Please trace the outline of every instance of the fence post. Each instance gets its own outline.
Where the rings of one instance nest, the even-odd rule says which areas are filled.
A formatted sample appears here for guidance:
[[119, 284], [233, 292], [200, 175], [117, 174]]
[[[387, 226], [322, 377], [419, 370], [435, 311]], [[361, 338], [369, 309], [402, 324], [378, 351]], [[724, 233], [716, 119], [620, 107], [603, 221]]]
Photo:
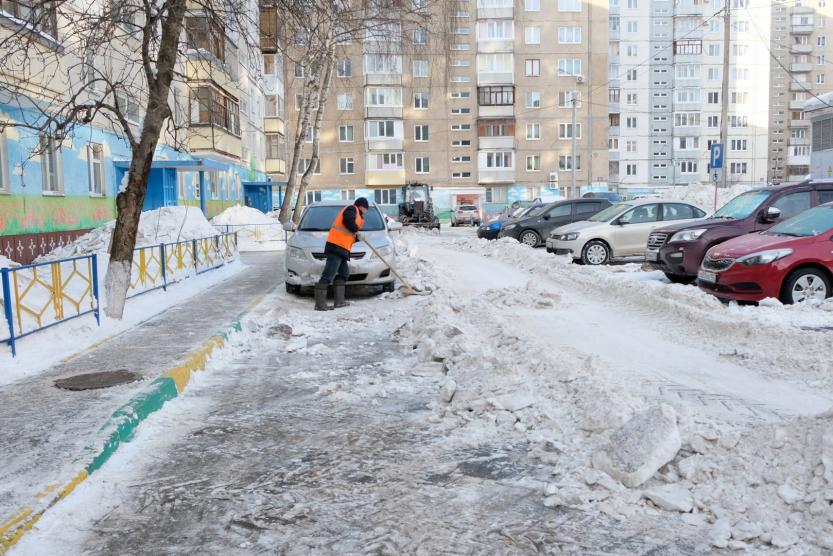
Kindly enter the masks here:
[[92, 256], [92, 280], [93, 294], [95, 301], [95, 308], [94, 312], [97, 323], [100, 327], [100, 310], [99, 291], [97, 259], [97, 254], [93, 253]]
[[12, 355], [14, 358], [16, 355], [16, 350], [14, 328], [12, 312], [12, 304], [9, 280], [10, 269], [5, 268], [0, 270], [0, 275], [2, 275], [2, 284], [4, 312], [8, 324], [9, 332], [9, 338], [8, 342], [10, 346]]
[[166, 268], [167, 264], [165, 244], [160, 242], [161, 262], [161, 267], [163, 283], [163, 291], [167, 291], [167, 273]]
[[197, 247], [197, 241], [198, 240], [194, 239], [192, 241], [192, 245], [194, 262], [195, 274], [199, 274], [199, 270], [198, 259], [199, 259]]

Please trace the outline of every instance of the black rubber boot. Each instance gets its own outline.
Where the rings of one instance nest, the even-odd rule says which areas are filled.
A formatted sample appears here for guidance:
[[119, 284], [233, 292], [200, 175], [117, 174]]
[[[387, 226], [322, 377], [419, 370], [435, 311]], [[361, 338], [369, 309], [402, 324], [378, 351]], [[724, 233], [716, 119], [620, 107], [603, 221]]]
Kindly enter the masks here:
[[327, 304], [327, 299], [328, 285], [321, 283], [317, 283], [314, 290], [315, 298], [315, 311], [326, 311], [334, 309]]
[[333, 285], [334, 285], [334, 308], [340, 308], [345, 307], [349, 305], [349, 303], [345, 301], [346, 289], [346, 284], [344, 281], [340, 281], [336, 280]]

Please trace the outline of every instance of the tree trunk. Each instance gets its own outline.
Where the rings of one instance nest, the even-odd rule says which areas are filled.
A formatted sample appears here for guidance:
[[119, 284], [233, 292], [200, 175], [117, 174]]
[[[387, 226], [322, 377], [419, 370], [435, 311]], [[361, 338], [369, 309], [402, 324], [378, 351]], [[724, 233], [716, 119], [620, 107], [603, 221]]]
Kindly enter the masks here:
[[310, 72], [305, 80], [305, 90], [304, 95], [298, 116], [298, 123], [296, 127], [296, 134], [293, 148], [293, 152], [287, 178], [287, 182], [285, 194], [279, 215], [279, 221], [285, 223], [289, 221], [291, 216], [291, 212], [297, 181], [297, 172], [301, 156], [301, 152], [306, 133], [309, 126], [309, 121], [313, 84], [313, 77]]
[[[186, 8], [186, 0], [169, 0], [168, 13], [162, 24], [162, 33], [156, 65], [157, 72], [155, 77], [148, 85], [148, 101], [139, 141], [132, 150], [130, 166], [128, 172], [126, 189], [116, 196], [117, 216], [110, 247], [110, 260], [105, 282], [105, 294], [106, 298], [105, 313], [110, 318], [121, 319], [130, 282], [132, 262], [139, 222], [154, 155], [165, 120], [171, 116], [168, 100]], [[143, 56], [148, 56], [148, 52], [142, 52]]]
[[299, 223], [301, 214], [304, 206], [306, 190], [315, 167], [319, 159], [320, 147], [320, 131], [329, 96], [328, 97], [332, 79], [333, 68], [335, 63], [333, 56], [335, 51], [331, 49], [326, 65], [324, 80], [318, 96], [318, 101], [313, 130], [313, 146], [310, 165], [304, 173], [301, 180], [296, 203], [292, 218], [293, 222]]

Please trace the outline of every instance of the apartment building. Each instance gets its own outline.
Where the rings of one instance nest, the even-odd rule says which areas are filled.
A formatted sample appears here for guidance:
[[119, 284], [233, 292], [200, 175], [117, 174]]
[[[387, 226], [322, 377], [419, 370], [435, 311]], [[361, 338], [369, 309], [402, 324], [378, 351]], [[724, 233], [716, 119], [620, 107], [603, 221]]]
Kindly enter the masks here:
[[[605, 188], [607, 171], [606, 32], [607, 10], [579, 0], [451, 0], [433, 5], [435, 25], [430, 28], [398, 28], [372, 32], [340, 45], [335, 87], [323, 121], [320, 167], [316, 167], [307, 201], [370, 194], [379, 204], [395, 206], [399, 188], [408, 180], [433, 185], [435, 204], [445, 211], [465, 197], [497, 205], [539, 197], [552, 198], [560, 194], [575, 195], [591, 187]], [[284, 76], [291, 105], [288, 112], [288, 136], [293, 137], [305, 68], [287, 67]], [[575, 189], [570, 191], [573, 173], [572, 134], [576, 134]], [[573, 128], [573, 97], [575, 102], [576, 124]]]
[[[273, 63], [271, 77], [264, 78], [263, 57], [255, 50], [242, 47], [241, 32], [257, 37], [257, 5], [252, 3], [254, 18], [249, 30], [232, 30], [194, 5], [185, 18], [180, 75], [172, 85], [174, 126], [167, 126], [158, 145], [148, 183], [145, 209], [184, 204], [201, 208], [209, 218], [233, 204], [254, 200], [262, 184], [267, 181], [267, 133], [279, 134], [284, 129], [270, 122], [270, 117], [280, 117], [276, 107], [270, 116], [267, 98], [276, 101], [282, 91], [282, 71]], [[0, 253], [11, 259], [27, 263], [35, 257], [115, 217], [115, 199], [130, 161], [130, 146], [108, 119], [98, 116], [64, 137], [7, 125], [0, 134]], [[137, 55], [142, 43], [134, 34], [139, 15], [120, 17], [118, 37], [92, 49], [73, 29], [73, 19], [82, 17], [71, 3], [44, 3], [50, 15], [34, 23], [26, 2], [0, 2], [0, 34], [33, 33], [54, 68], [41, 72], [36, 65], [46, 63], [32, 50], [31, 71], [6, 75], [0, 117], [4, 123], [38, 123], [43, 114], [35, 107], [59, 105], [55, 100], [74, 94], [93, 101], [111, 93], [104, 84], [105, 78], [121, 84], [115, 94], [135, 137], [139, 132], [147, 99], [140, 84], [124, 84], [123, 75], [142, 73]], [[19, 84], [23, 93], [17, 97], [9, 93]], [[281, 180], [281, 172], [276, 172], [273, 179]]]
[[775, 1], [771, 7], [772, 49], [770, 113], [771, 123], [769, 142], [769, 179], [774, 183], [788, 183], [802, 180], [812, 172], [819, 171], [810, 167], [811, 145], [811, 131], [809, 117], [805, 116], [804, 105], [833, 90], [833, 73], [830, 66], [833, 55], [833, 7], [825, 0], [797, 1]]
[[[719, 141], [724, 47], [722, 2], [697, 0], [611, 0], [609, 24], [610, 181], [623, 193], [638, 194], [669, 187], [710, 181], [708, 166], [710, 144]], [[763, 0], [732, 0], [729, 79], [729, 124], [726, 157], [729, 183], [766, 183], [768, 173], [769, 109], [770, 89], [768, 78], [770, 65], [770, 2]]]

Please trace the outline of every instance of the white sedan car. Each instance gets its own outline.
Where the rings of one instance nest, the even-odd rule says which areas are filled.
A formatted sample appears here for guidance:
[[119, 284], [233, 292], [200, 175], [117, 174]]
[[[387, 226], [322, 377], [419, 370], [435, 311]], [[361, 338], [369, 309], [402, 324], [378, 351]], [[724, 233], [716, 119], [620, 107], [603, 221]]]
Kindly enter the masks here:
[[[328, 233], [337, 215], [348, 203], [344, 201], [328, 201], [311, 204], [305, 208], [297, 228], [289, 226], [294, 233], [288, 238], [285, 256], [286, 278], [286, 290], [291, 293], [299, 293], [302, 287], [314, 285], [320, 278], [326, 258], [324, 251]], [[393, 291], [395, 279], [390, 270], [368, 247], [364, 242], [356, 242], [351, 252], [349, 285], [380, 286], [386, 291]], [[394, 244], [388, 232], [402, 227], [399, 222], [388, 222], [375, 204], [371, 203], [364, 217], [364, 223], [361, 230], [367, 241], [371, 243], [381, 255], [387, 259], [395, 256]]]
[[480, 209], [475, 205], [460, 205], [452, 212], [451, 219], [451, 227], [459, 226], [462, 224], [466, 224], [474, 226], [479, 226], [481, 223]]
[[568, 254], [577, 260], [589, 265], [602, 265], [617, 259], [629, 259], [644, 256], [648, 237], [653, 229], [671, 222], [700, 219], [706, 216], [705, 211], [687, 203], [654, 198], [617, 203], [594, 215], [585, 221], [573, 223], [553, 230], [546, 242], [547, 251], [559, 254]]

